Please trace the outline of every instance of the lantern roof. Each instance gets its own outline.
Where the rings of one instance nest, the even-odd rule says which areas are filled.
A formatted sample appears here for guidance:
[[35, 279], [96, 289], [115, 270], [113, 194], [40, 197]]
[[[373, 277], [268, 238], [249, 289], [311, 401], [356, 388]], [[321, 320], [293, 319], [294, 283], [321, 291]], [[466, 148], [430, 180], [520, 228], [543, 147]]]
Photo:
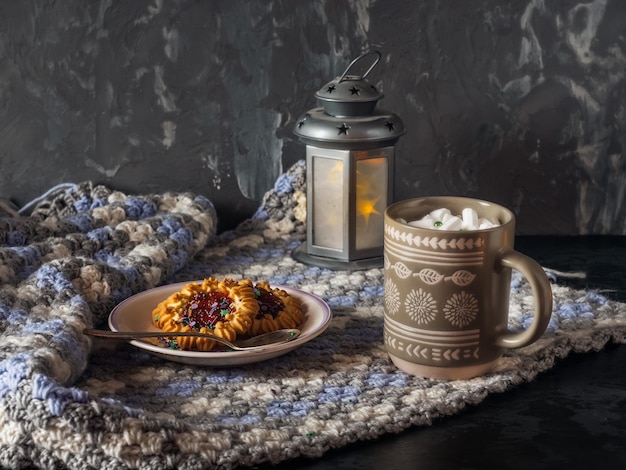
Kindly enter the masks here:
[[[315, 95], [319, 106], [307, 112], [298, 119], [294, 131], [305, 143], [326, 147], [367, 148], [383, 144], [388, 145], [393, 143], [406, 131], [401, 119], [393, 113], [375, 108], [376, 104], [384, 95], [367, 81], [366, 77], [379, 61], [381, 57], [380, 52], [375, 51], [363, 54], [353, 61], [343, 74], [325, 85]], [[376, 60], [362, 76], [347, 74], [356, 62], [372, 54], [377, 56]]]
[[[328, 114], [334, 116], [360, 116], [370, 114], [374, 111], [377, 101], [383, 97], [383, 93], [379, 92], [374, 85], [370, 84], [365, 78], [377, 64], [381, 57], [378, 51], [363, 54], [352, 61], [343, 74], [328, 83], [315, 93], [319, 106], [323, 107]], [[349, 75], [348, 73], [355, 64], [367, 56], [374, 54], [377, 56], [376, 60], [362, 76], [356, 75]]]

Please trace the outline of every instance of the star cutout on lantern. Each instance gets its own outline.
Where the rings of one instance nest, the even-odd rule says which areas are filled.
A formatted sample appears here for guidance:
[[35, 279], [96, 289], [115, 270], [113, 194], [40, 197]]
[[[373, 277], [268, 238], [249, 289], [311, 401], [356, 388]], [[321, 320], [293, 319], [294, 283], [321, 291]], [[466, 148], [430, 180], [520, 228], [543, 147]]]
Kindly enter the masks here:
[[336, 128], [339, 130], [338, 135], [342, 135], [343, 134], [347, 135], [350, 128], [350, 126], [348, 126], [344, 123], [340, 126]]
[[390, 132], [394, 130], [395, 130], [395, 128], [394, 123], [390, 121], [386, 121], [385, 126], [387, 127]]
[[297, 125], [298, 129], [302, 128], [305, 123], [305, 120], [303, 119], [301, 120], [297, 123]]
[[335, 85], [331, 85], [327, 87], [327, 91], [329, 94], [333, 92], [334, 90], [335, 92]]
[[354, 95], [359, 95], [360, 93], [360, 89], [355, 86], [353, 86], [350, 90], [351, 94]]

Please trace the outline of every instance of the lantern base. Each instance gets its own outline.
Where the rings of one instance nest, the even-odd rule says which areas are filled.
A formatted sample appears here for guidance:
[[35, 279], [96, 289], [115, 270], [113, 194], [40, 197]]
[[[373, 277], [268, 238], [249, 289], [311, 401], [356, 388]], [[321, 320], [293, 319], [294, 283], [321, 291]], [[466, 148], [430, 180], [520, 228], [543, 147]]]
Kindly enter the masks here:
[[306, 243], [304, 243], [292, 251], [292, 257], [296, 260], [304, 264], [312, 265], [333, 270], [342, 270], [353, 271], [370, 269], [383, 267], [383, 256], [353, 260], [343, 260], [316, 255], [310, 254], [306, 252]]

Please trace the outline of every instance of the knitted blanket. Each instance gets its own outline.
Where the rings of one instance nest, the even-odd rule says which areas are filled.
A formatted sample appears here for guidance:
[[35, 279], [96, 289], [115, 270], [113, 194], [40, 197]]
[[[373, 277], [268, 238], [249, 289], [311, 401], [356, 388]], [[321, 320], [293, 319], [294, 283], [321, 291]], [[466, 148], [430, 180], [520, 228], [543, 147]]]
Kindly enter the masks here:
[[[389, 360], [382, 342], [383, 316], [383, 269], [343, 272], [302, 265], [291, 258], [291, 251], [305, 239], [304, 165], [301, 161], [280, 177], [264, 199], [257, 213], [235, 230], [216, 235], [216, 215], [209, 200], [188, 194], [130, 196], [88, 183], [70, 185], [43, 198], [28, 217], [0, 217], [0, 465], [12, 468], [124, 469], [129, 468], [172, 469], [231, 468], [285, 460], [299, 456], [320, 456], [327, 450], [416, 426], [426, 425], [533, 378], [570, 353], [598, 350], [610, 341], [626, 343], [626, 306], [592, 292], [569, 289], [553, 279], [554, 311], [547, 333], [534, 345], [507, 353], [494, 372], [476, 379], [448, 382], [410, 376], [397, 370]], [[199, 279], [209, 276], [258, 279], [299, 288], [323, 297], [335, 315], [329, 328], [315, 339], [281, 357], [254, 364], [222, 368], [187, 365], [166, 361], [130, 345], [98, 350], [81, 332], [84, 327], [106, 327], [107, 315], [117, 303], [140, 291], [166, 283]], [[524, 328], [534, 311], [527, 282], [515, 272], [511, 289], [511, 328]]]

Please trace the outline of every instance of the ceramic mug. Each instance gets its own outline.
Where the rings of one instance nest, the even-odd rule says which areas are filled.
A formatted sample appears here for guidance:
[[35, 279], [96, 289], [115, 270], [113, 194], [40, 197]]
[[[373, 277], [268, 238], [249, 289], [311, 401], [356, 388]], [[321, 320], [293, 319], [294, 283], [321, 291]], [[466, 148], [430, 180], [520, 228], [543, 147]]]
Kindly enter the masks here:
[[[532, 259], [514, 250], [515, 218], [511, 211], [491, 202], [468, 198], [440, 196], [411, 199], [392, 204], [386, 209], [384, 219], [384, 339], [385, 347], [391, 359], [398, 368], [410, 374], [441, 379], [465, 379], [481, 375], [493, 369], [506, 348], [521, 348], [534, 342], [545, 332], [551, 316], [552, 294], [549, 280], [540, 265]], [[455, 215], [460, 215], [465, 208], [474, 209], [479, 216], [494, 220], [499, 224], [493, 228], [461, 231], [453, 231], [413, 227], [406, 222], [420, 219], [439, 208], [447, 208]], [[511, 273], [513, 269], [519, 270], [528, 280], [534, 297], [534, 316], [532, 324], [520, 333], [507, 329]]]

